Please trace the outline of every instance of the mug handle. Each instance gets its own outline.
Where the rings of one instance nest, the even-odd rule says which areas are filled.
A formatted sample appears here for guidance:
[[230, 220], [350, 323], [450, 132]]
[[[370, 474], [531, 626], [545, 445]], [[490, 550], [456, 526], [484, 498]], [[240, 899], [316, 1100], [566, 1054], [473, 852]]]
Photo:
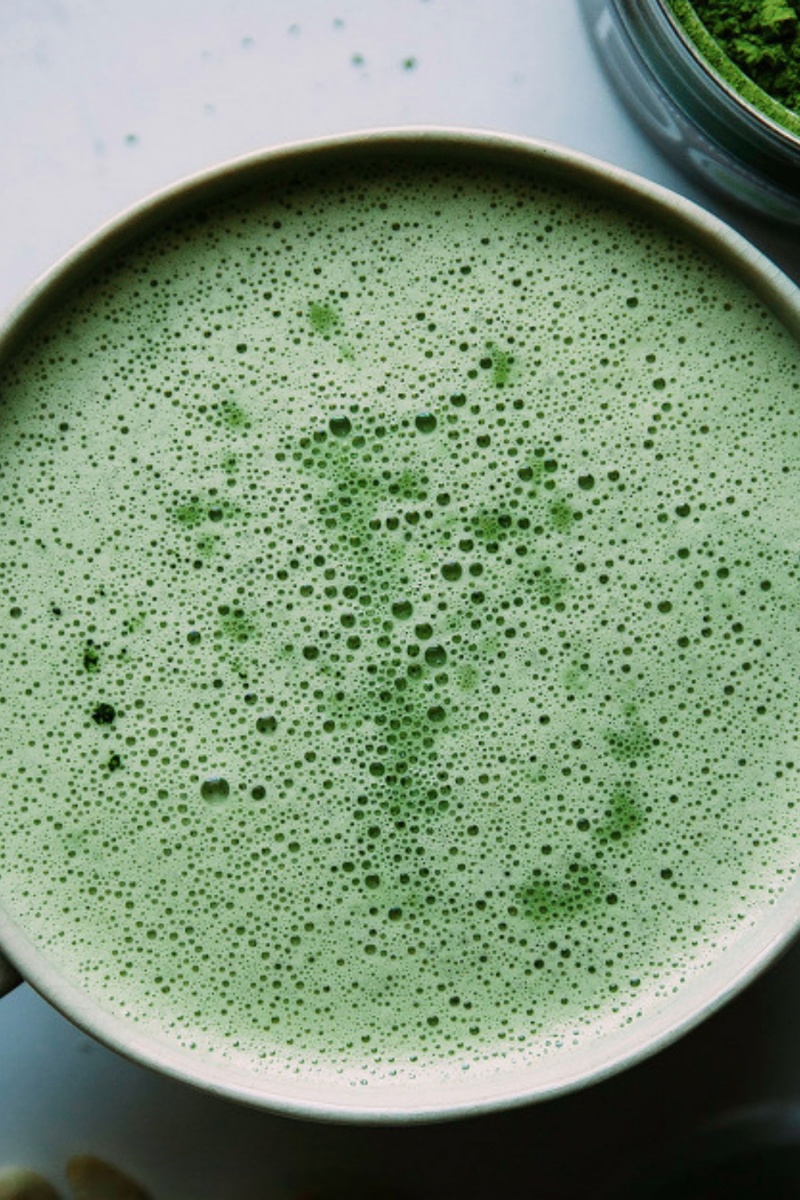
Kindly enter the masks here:
[[0, 997], [9, 992], [20, 983], [22, 982], [22, 978], [13, 966], [0, 954]]

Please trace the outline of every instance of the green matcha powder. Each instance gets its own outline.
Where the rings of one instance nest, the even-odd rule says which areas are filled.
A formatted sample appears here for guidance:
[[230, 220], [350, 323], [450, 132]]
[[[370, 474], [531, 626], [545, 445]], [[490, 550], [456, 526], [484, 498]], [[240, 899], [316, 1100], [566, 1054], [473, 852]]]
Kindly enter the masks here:
[[707, 63], [750, 104], [795, 135], [800, 135], [800, 20], [796, 7], [781, 0], [696, 0], [692, 5], [685, 0], [670, 0], [670, 8]]

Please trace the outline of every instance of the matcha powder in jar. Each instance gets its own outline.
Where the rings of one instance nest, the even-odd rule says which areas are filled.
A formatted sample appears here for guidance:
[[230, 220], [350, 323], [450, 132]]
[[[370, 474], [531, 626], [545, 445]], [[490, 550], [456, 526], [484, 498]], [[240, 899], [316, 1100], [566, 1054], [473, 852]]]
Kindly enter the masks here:
[[634, 118], [667, 156], [711, 193], [757, 215], [790, 227], [800, 227], [800, 0], [579, 0], [593, 42], [610, 78]]
[[670, 7], [686, 33], [707, 62], [745, 101], [794, 134], [800, 134], [800, 15], [797, 7], [782, 0], [693, 0], [670, 0]]

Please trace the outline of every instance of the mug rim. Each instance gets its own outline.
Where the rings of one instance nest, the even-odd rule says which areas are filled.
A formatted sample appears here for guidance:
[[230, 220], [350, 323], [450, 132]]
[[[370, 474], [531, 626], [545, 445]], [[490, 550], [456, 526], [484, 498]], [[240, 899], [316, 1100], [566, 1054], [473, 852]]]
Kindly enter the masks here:
[[[27, 982], [74, 1024], [125, 1058], [211, 1093], [289, 1116], [370, 1124], [445, 1120], [525, 1105], [589, 1086], [650, 1057], [702, 1022], [747, 985], [786, 950], [800, 929], [800, 880], [794, 881], [773, 908], [759, 916], [756, 951], [745, 951], [746, 936], [728, 950], [723, 947], [710, 970], [698, 973], [680, 994], [680, 1003], [642, 1021], [640, 1033], [601, 1031], [588, 1063], [557, 1079], [537, 1078], [537, 1063], [472, 1079], [468, 1074], [447, 1089], [453, 1096], [434, 1095], [435, 1087], [424, 1082], [354, 1087], [348, 1095], [341, 1084], [315, 1078], [293, 1089], [288, 1078], [264, 1075], [263, 1083], [278, 1077], [278, 1086], [257, 1086], [260, 1076], [243, 1077], [142, 1032], [95, 1001], [52, 966], [19, 925], [0, 908], [0, 946]], [[556, 143], [487, 130], [440, 126], [399, 126], [290, 142], [231, 159], [162, 187], [131, 206], [75, 246], [36, 281], [0, 321], [0, 359], [4, 358], [61, 296], [83, 276], [139, 236], [184, 209], [230, 195], [261, 178], [273, 179], [285, 170], [379, 155], [428, 156], [445, 154], [451, 159], [527, 169], [531, 174], [581, 185], [638, 211], [702, 246], [744, 281], [800, 342], [800, 290], [771, 260], [727, 224], [697, 204], [631, 172]], [[726, 964], [721, 985], [708, 982], [720, 961]]]

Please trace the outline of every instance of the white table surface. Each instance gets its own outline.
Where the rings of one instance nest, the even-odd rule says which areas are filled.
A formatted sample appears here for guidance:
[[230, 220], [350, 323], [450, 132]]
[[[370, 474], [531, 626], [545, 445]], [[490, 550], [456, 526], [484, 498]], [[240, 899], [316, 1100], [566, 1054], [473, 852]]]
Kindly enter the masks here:
[[[623, 166], [696, 199], [729, 220], [800, 280], [799, 239], [723, 207], [682, 176], [647, 142], [615, 97], [594, 56], [574, 0], [134, 0], [0, 0], [0, 309], [8, 305], [67, 249], [117, 212], [161, 186], [226, 158], [289, 140], [362, 128], [406, 124], [443, 124], [495, 129], [557, 141]], [[507, 1113], [430, 1127], [363, 1129], [290, 1121], [207, 1097], [124, 1061], [81, 1034], [24, 985], [0, 1004], [0, 1163], [27, 1162], [60, 1183], [68, 1155], [89, 1152], [109, 1157], [145, 1181], [156, 1200], [293, 1200], [312, 1191], [378, 1184], [410, 1200], [450, 1200], [529, 1193], [541, 1197], [604, 1197], [631, 1166], [673, 1144], [703, 1120], [744, 1104], [800, 1099], [800, 950], [794, 949], [760, 982], [689, 1037], [649, 1062], [578, 1096]]]

